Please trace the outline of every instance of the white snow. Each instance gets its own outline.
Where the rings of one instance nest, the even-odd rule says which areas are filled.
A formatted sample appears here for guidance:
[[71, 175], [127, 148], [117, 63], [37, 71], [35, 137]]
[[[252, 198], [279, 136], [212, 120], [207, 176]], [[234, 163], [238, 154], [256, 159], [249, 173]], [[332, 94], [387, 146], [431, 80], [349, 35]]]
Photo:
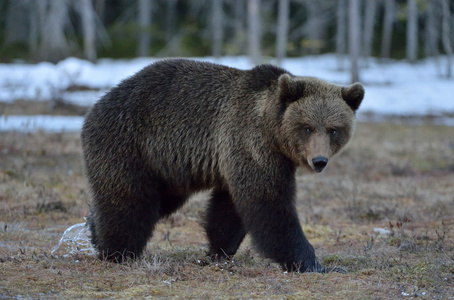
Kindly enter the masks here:
[[[56, 64], [45, 63], [31, 64], [0, 64], [0, 102], [11, 102], [18, 99], [25, 99], [35, 101], [49, 100], [58, 97], [70, 102], [86, 106], [93, 105], [107, 90], [156, 60], [155, 58], [139, 58], [127, 60], [100, 59], [96, 64], [76, 58], [68, 58]], [[361, 80], [365, 84], [366, 95], [359, 112], [360, 120], [365, 113], [379, 115], [420, 115], [443, 116], [454, 113], [454, 79], [447, 79], [440, 76], [446, 67], [446, 61], [443, 57], [436, 59], [426, 59], [412, 65], [404, 61], [391, 61], [380, 63], [374, 59], [362, 63], [363, 67], [360, 72]], [[340, 84], [345, 85], [349, 83], [348, 60], [343, 61], [344, 71], [338, 71], [338, 62], [335, 55], [326, 55], [297, 58], [289, 58], [283, 61], [282, 67], [296, 75], [317, 77]], [[17, 129], [28, 131], [39, 129], [54, 131], [78, 131], [81, 127], [83, 117], [44, 116], [0, 116], [0, 131]], [[223, 57], [217, 60], [210, 57], [194, 59], [214, 62], [242, 69], [248, 69], [252, 67], [247, 57]], [[84, 87], [75, 91], [66, 91], [71, 87]]]
[[30, 132], [38, 130], [42, 130], [52, 132], [59, 132], [63, 131], [68, 132], [81, 131], [83, 121], [83, 117], [77, 116], [61, 116], [39, 115], [34, 115], [32, 116], [0, 116], [0, 131], [4, 131], [19, 130], [25, 132]]
[[63, 257], [68, 257], [69, 255], [76, 254], [85, 253], [93, 255], [97, 252], [90, 241], [91, 237], [91, 233], [86, 222], [75, 224], [67, 228], [62, 235], [60, 239], [58, 244], [52, 249], [51, 253], [53, 256], [55, 252], [61, 248], [63, 248], [67, 254], [64, 254]]
[[379, 234], [389, 234], [391, 233], [388, 229], [384, 228], [373, 228], [373, 231]]

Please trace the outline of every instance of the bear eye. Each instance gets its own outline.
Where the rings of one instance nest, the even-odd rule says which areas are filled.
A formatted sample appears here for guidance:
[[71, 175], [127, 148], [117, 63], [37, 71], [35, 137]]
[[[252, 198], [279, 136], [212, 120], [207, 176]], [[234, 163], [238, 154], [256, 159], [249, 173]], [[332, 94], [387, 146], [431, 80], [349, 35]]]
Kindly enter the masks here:
[[306, 126], [305, 128], [304, 126], [304, 131], [307, 133], [312, 133], [313, 131], [314, 130], [310, 127]]
[[335, 135], [337, 134], [337, 130], [335, 129], [330, 129], [329, 132], [329, 134], [334, 136]]

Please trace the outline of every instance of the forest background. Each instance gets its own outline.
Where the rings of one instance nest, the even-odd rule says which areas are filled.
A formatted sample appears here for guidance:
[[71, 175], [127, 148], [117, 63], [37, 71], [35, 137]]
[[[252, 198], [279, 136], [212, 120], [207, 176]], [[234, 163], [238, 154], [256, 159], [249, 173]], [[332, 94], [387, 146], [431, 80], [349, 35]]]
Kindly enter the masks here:
[[[166, 57], [173, 56], [221, 56], [248, 55], [255, 64], [266, 61], [270, 57], [277, 57], [277, 64], [285, 57], [295, 57], [326, 53], [337, 53], [340, 58], [348, 54], [352, 63], [352, 80], [357, 80], [357, 62], [360, 57], [379, 57], [383, 59], [406, 59], [413, 64], [420, 58], [437, 56], [441, 54], [448, 56], [445, 76], [452, 77], [451, 70], [454, 35], [454, 0], [268, 0], [214, 0], [210, 1], [162, 0], [0, 0], [0, 62], [10, 62], [18, 58], [31, 62], [44, 61], [57, 62], [69, 56], [73, 56], [95, 61], [100, 57], [125, 58], [140, 56]], [[338, 68], [344, 68], [340, 62]]]

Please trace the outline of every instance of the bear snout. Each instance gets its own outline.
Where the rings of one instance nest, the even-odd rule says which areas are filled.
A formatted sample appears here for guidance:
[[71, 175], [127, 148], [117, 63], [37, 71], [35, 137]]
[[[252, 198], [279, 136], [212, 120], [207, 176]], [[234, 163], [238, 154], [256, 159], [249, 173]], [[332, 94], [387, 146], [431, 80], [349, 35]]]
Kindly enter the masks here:
[[327, 158], [323, 156], [318, 156], [314, 158], [313, 157], [312, 162], [314, 171], [318, 173], [322, 172], [323, 170], [326, 166], [328, 162], [328, 158]]

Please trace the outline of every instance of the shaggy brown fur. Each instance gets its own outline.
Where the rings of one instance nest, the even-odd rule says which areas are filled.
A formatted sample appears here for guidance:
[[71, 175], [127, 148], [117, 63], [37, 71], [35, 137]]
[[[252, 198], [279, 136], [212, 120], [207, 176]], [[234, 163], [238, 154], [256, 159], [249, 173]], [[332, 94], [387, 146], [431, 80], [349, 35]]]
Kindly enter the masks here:
[[364, 91], [360, 84], [342, 87], [311, 77], [296, 77], [284, 70], [270, 65], [264, 65], [245, 71], [218, 65], [181, 59], [172, 59], [156, 62], [119, 84], [94, 105], [86, 117], [82, 133], [82, 141], [86, 171], [93, 195], [92, 212], [89, 218], [92, 240], [102, 258], [119, 261], [125, 258], [140, 256], [158, 221], [181, 207], [193, 192], [213, 188], [206, 215], [205, 228], [210, 244], [210, 254], [219, 257], [234, 255], [245, 235], [250, 234], [257, 249], [267, 257], [281, 264], [285, 269], [303, 271], [323, 271], [315, 256], [314, 249], [304, 236], [295, 208], [295, 170], [297, 166], [306, 166], [318, 172], [322, 171], [333, 154], [337, 153], [351, 138], [355, 125], [355, 112], [363, 99]]

